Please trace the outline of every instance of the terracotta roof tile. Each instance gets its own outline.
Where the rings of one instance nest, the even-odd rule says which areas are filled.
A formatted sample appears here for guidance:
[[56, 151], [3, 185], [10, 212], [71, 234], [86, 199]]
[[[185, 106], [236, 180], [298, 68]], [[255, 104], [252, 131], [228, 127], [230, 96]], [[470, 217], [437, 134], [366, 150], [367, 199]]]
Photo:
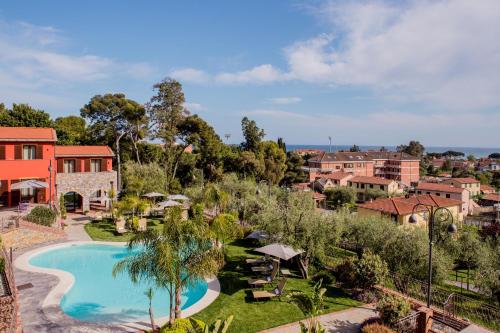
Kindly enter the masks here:
[[0, 127], [0, 141], [32, 141], [49, 142], [53, 142], [57, 141], [57, 138], [55, 130], [51, 128], [45, 128], [23, 127]]
[[484, 201], [485, 200], [494, 201], [499, 201], [500, 203], [500, 193], [493, 193], [491, 194], [487, 194], [483, 196]]
[[325, 178], [335, 180], [341, 180], [348, 177], [353, 176], [353, 174], [352, 173], [340, 172], [332, 172], [334, 173], [326, 174], [322, 174], [317, 176], [316, 178]]
[[391, 184], [394, 180], [391, 180], [379, 177], [360, 176], [356, 176], [352, 178], [348, 181], [359, 183], [371, 184], [382, 185], [387, 185]]
[[68, 156], [77, 157], [85, 157], [89, 156], [104, 157], [113, 157], [114, 155], [111, 149], [107, 146], [55, 146], [55, 157], [64, 157]]
[[456, 187], [453, 186], [448, 184], [428, 183], [419, 183], [417, 187], [417, 190], [423, 190], [436, 191], [454, 193], [461, 193], [466, 190], [465, 189]]
[[452, 178], [447, 181], [449, 181], [453, 180], [460, 183], [464, 184], [473, 183], [479, 183], [479, 180], [469, 177], [465, 177], [467, 178]]
[[[419, 195], [406, 198], [392, 198], [378, 199], [371, 202], [359, 205], [360, 208], [362, 208], [379, 211], [390, 214], [405, 215], [411, 214], [415, 205], [419, 203], [430, 205], [434, 207], [447, 207], [461, 205], [461, 201], [430, 195]], [[417, 207], [416, 211], [425, 211], [425, 207]]]

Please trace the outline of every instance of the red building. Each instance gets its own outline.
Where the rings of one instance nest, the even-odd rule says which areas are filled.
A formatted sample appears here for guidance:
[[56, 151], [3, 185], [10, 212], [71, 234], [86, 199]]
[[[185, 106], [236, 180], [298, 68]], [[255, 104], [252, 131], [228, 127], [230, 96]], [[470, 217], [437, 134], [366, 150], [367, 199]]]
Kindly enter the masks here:
[[355, 176], [380, 177], [397, 181], [407, 186], [419, 182], [419, 173], [420, 159], [405, 153], [393, 152], [368, 151], [366, 152], [347, 152], [323, 153], [313, 157], [308, 160], [308, 168], [311, 180], [315, 179], [323, 174], [338, 172], [348, 172]]
[[[0, 127], [0, 205], [7, 206], [16, 206], [21, 202], [44, 203], [51, 201], [57, 205], [60, 195], [69, 195], [78, 200], [70, 206], [77, 209], [90, 210], [90, 200], [97, 198], [102, 202], [105, 192], [111, 188], [116, 189], [116, 172], [112, 170], [112, 159], [114, 155], [108, 146], [56, 146], [57, 138], [54, 128]], [[37, 180], [47, 184], [46, 188], [32, 189], [34, 188], [13, 189], [11, 185], [26, 180]]]

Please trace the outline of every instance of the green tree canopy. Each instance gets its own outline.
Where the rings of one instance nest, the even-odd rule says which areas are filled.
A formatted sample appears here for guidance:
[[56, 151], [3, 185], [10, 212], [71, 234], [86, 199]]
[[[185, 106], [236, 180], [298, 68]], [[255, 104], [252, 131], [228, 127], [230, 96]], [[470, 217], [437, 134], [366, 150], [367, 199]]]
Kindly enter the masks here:
[[424, 155], [425, 147], [418, 141], [412, 141], [414, 140], [410, 141], [408, 145], [401, 145], [397, 147], [397, 151], [406, 153], [416, 157], [420, 158]]
[[57, 143], [61, 145], [81, 145], [86, 143], [87, 137], [87, 131], [85, 119], [81, 117], [77, 116], [68, 116], [56, 118], [55, 123], [55, 128], [57, 133], [58, 141]]
[[265, 135], [264, 130], [259, 128], [254, 120], [251, 120], [246, 117], [244, 117], [241, 122], [243, 135], [245, 141], [241, 145], [244, 150], [251, 151], [255, 153], [258, 151], [260, 142], [261, 142]]
[[42, 110], [32, 108], [32, 107], [27, 104], [13, 104], [12, 109], [5, 108], [4, 104], [0, 104], [0, 126], [13, 127], [53, 127], [54, 125], [48, 113]]

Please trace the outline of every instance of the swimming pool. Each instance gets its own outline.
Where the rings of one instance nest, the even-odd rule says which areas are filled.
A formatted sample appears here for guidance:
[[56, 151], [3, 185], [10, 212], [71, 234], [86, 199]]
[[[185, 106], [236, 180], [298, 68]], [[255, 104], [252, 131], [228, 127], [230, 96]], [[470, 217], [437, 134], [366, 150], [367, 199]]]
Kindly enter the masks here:
[[[132, 254], [125, 246], [86, 243], [84, 244], [74, 244], [44, 251], [30, 257], [29, 264], [37, 267], [62, 270], [71, 273], [74, 278], [74, 283], [69, 291], [65, 293], [60, 303], [61, 309], [70, 316], [80, 320], [101, 323], [105, 323], [144, 320], [148, 319], [148, 300], [144, 293], [149, 286], [147, 283], [133, 284], [127, 273], [120, 274], [114, 279], [112, 275], [112, 268], [116, 262]], [[182, 292], [182, 309], [186, 309], [202, 299], [207, 292], [208, 286], [206, 281], [201, 280]], [[167, 290], [155, 289], [153, 301], [153, 306], [156, 317], [168, 316], [169, 298]]]

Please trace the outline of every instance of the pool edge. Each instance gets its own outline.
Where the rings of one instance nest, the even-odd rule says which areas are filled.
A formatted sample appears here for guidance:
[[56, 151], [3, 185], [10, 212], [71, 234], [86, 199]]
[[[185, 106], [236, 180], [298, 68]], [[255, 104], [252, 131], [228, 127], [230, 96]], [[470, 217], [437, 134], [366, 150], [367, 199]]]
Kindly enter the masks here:
[[[69, 291], [73, 285], [75, 280], [73, 275], [69, 272], [57, 269], [44, 268], [32, 265], [28, 262], [35, 256], [51, 250], [77, 245], [92, 244], [119, 246], [123, 246], [127, 244], [126, 242], [81, 241], [71, 241], [67, 242], [50, 245], [31, 250], [17, 257], [13, 265], [20, 270], [37, 273], [49, 274], [57, 277], [59, 281], [49, 292], [42, 303], [42, 310], [50, 321], [59, 322], [61, 313], [65, 316], [77, 321], [91, 325], [99, 325], [99, 323], [84, 321], [74, 318], [66, 314], [60, 306], [61, 301], [67, 291]], [[181, 310], [181, 317], [188, 317], [201, 311], [217, 299], [220, 293], [220, 284], [216, 276], [204, 279], [207, 283], [207, 290], [203, 296], [195, 303], [185, 309]], [[115, 323], [110, 323], [111, 325], [119, 327], [127, 327], [127, 324], [136, 324], [144, 319], [150, 319], [146, 317], [133, 321], [122, 321]], [[163, 325], [168, 322], [168, 316], [156, 318], [157, 324]]]

